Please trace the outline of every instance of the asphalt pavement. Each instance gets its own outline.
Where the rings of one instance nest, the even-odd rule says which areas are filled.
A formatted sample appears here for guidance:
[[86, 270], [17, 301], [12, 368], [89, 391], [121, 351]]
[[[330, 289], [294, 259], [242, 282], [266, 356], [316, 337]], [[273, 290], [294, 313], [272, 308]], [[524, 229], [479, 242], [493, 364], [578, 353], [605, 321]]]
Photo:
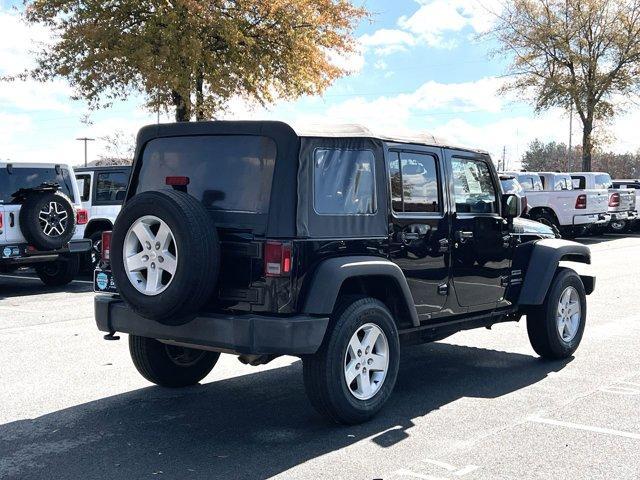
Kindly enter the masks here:
[[263, 479], [466, 479], [640, 479], [640, 234], [581, 239], [592, 248], [597, 287], [588, 300], [588, 318], [584, 341], [572, 360], [546, 363], [537, 358], [529, 345], [524, 322], [496, 325], [491, 331], [484, 329], [464, 332], [437, 343], [403, 349], [397, 388], [385, 409], [372, 422], [356, 427], [335, 426], [313, 411], [304, 394], [300, 360], [285, 356], [263, 367], [245, 366], [226, 354], [201, 385], [177, 391], [153, 386], [138, 375], [129, 358], [127, 340], [105, 342], [93, 323], [92, 285], [85, 278], [61, 289], [46, 288], [29, 274], [0, 277], [0, 479]]

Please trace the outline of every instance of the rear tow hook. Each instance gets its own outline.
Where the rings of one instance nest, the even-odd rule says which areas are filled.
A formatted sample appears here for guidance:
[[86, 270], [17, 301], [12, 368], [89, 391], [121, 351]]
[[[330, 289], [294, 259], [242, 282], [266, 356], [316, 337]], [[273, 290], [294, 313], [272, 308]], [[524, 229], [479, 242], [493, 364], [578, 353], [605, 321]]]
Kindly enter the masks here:
[[120, 336], [115, 335], [116, 331], [112, 331], [107, 334], [103, 336], [104, 341], [105, 340], [112, 341], [116, 341], [120, 339]]

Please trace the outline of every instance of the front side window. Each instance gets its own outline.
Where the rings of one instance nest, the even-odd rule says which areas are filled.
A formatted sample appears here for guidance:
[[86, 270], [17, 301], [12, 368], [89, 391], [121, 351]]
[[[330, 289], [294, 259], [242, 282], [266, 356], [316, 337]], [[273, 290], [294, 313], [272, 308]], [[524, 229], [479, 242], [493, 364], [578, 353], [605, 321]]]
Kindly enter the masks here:
[[493, 183], [491, 173], [486, 162], [472, 159], [453, 158], [452, 162], [455, 204], [457, 213], [482, 213], [486, 214], [495, 213], [499, 213], [498, 200], [495, 187]]
[[534, 185], [533, 178], [528, 176], [522, 176], [518, 179], [522, 187], [525, 191], [533, 191], [534, 189]]
[[362, 215], [375, 213], [375, 158], [373, 152], [366, 150], [316, 149], [314, 153], [314, 208], [317, 213], [323, 215]]
[[395, 212], [411, 212], [415, 213], [426, 212], [440, 212], [439, 188], [436, 164], [436, 159], [431, 155], [406, 152], [391, 152], [391, 159], [389, 163], [392, 195], [392, 207]]
[[109, 203], [116, 202], [120, 202], [124, 201], [129, 179], [129, 175], [124, 172], [105, 172], [97, 174], [96, 195], [96, 202], [105, 202]]

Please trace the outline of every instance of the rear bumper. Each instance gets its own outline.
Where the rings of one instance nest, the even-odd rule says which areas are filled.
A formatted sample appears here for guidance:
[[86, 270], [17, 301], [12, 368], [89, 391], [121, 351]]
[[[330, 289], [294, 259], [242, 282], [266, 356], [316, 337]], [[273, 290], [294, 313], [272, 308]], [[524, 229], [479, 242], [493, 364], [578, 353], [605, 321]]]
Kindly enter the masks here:
[[72, 254], [78, 254], [90, 251], [92, 244], [90, 239], [81, 239], [79, 240], [71, 240], [68, 244], [66, 248], [48, 251], [30, 251], [26, 243], [7, 245], [0, 245], [0, 264], [5, 265], [13, 265], [18, 266], [51, 262], [56, 260], [61, 256]]
[[598, 214], [575, 215], [573, 218], [573, 226], [588, 226], [593, 224], [598, 225], [603, 225], [608, 224], [611, 220], [611, 215], [608, 213], [602, 213]]
[[184, 325], [172, 326], [162, 324], [137, 315], [120, 299], [105, 295], [96, 295], [94, 302], [96, 322], [99, 330], [105, 332], [119, 332], [196, 346], [208, 347], [239, 354], [301, 355], [315, 353], [322, 343], [329, 321], [329, 317], [303, 316], [281, 317], [250, 314], [238, 315], [229, 315], [210, 313], [199, 315]]
[[624, 211], [622, 212], [615, 212], [611, 213], [612, 221], [633, 221], [638, 220], [638, 212], [636, 211]]

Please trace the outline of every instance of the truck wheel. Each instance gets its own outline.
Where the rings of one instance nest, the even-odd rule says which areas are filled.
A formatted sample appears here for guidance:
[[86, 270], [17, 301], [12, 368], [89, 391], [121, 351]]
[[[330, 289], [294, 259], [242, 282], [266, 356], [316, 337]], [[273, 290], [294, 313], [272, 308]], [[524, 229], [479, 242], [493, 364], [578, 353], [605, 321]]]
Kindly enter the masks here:
[[80, 259], [78, 254], [72, 254], [52, 262], [35, 265], [35, 270], [38, 276], [45, 285], [56, 287], [66, 285], [75, 279], [79, 272], [80, 266]]
[[628, 230], [627, 229], [627, 222], [624, 220], [614, 220], [616, 221], [611, 221], [609, 224], [609, 231], [613, 233], [623, 233]]
[[556, 236], [560, 236], [562, 235], [558, 224], [554, 216], [548, 212], [544, 211], [542, 212], [537, 212], [531, 215], [531, 219], [540, 223], [546, 225], [551, 228]]
[[537, 354], [546, 359], [564, 359], [570, 357], [577, 349], [581, 341], [585, 327], [587, 310], [585, 289], [581, 279], [574, 271], [566, 269], [561, 269], [556, 274], [544, 303], [527, 314], [527, 328], [530, 341], [533, 348]]
[[130, 335], [129, 340], [130, 355], [137, 370], [144, 378], [153, 383], [161, 386], [175, 388], [195, 385], [208, 375], [219, 359], [220, 353], [165, 344], [157, 340], [140, 336]]
[[20, 210], [19, 216], [20, 228], [26, 240], [40, 250], [54, 250], [64, 247], [71, 239], [75, 231], [75, 212], [68, 198], [60, 193], [34, 193], [26, 198]]
[[348, 424], [358, 424], [370, 419], [382, 408], [392, 393], [397, 378], [400, 351], [398, 331], [392, 315], [383, 303], [373, 298], [349, 297], [344, 299], [336, 310], [332, 319], [332, 328], [328, 331], [322, 346], [316, 354], [303, 358], [303, 374], [306, 393], [315, 409], [339, 423]]
[[189, 321], [192, 314], [200, 309], [214, 294], [218, 277], [220, 249], [216, 229], [208, 212], [198, 200], [184, 192], [169, 190], [143, 192], [127, 202], [118, 216], [113, 231], [111, 250], [111, 265], [114, 279], [121, 297], [133, 311], [146, 318], [170, 325], [183, 324]]

